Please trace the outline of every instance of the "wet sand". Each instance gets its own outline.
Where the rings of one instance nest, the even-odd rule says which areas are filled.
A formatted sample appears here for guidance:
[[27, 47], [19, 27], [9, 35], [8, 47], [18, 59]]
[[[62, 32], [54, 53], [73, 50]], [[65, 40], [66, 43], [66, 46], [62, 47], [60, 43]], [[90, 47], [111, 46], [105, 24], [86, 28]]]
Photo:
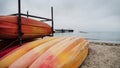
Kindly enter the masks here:
[[105, 43], [101, 42], [90, 42], [89, 47], [89, 53], [87, 57], [83, 63], [80, 67], [81, 68], [120, 68], [120, 44], [112, 43], [107, 43], [103, 42]]

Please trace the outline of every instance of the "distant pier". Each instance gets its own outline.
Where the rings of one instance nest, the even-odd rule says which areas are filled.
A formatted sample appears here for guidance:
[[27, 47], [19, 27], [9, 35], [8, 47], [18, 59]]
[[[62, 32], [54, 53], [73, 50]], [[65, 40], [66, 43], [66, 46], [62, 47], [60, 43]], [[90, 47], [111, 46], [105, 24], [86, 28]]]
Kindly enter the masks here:
[[74, 32], [74, 30], [72, 29], [55, 29], [55, 33], [63, 33], [70, 32]]

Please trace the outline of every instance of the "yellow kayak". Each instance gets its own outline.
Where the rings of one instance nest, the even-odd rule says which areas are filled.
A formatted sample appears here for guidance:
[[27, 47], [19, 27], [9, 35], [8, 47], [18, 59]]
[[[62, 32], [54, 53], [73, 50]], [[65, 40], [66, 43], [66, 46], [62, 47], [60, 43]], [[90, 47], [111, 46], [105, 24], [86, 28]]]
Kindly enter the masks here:
[[73, 39], [72, 38], [69, 40], [64, 41], [64, 40], [59, 43], [55, 45], [49, 49], [43, 54], [36, 59], [36, 61], [35, 61], [31, 64], [29, 68], [78, 68], [85, 58], [88, 52], [88, 49], [85, 48], [89, 48], [87, 46], [88, 42], [83, 38], [77, 38], [77, 37]]

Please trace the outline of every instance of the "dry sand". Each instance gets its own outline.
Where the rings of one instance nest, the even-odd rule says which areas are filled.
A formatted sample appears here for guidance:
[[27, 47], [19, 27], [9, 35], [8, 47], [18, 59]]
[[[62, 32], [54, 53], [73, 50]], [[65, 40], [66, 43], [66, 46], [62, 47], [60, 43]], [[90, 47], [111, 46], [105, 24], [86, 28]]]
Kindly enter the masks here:
[[120, 68], [120, 44], [107, 43], [95, 42], [90, 42], [89, 47], [89, 53], [87, 57], [83, 63], [80, 67], [81, 68]]

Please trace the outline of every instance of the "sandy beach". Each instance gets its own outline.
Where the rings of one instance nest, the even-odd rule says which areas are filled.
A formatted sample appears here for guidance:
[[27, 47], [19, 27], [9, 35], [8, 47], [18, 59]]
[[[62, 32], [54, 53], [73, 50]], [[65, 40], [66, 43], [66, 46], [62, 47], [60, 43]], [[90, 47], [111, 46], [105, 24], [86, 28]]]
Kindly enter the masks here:
[[114, 43], [107, 43], [103, 42], [105, 43], [101, 42], [90, 42], [89, 47], [89, 53], [87, 57], [83, 63], [80, 67], [81, 68], [120, 68], [120, 44]]

